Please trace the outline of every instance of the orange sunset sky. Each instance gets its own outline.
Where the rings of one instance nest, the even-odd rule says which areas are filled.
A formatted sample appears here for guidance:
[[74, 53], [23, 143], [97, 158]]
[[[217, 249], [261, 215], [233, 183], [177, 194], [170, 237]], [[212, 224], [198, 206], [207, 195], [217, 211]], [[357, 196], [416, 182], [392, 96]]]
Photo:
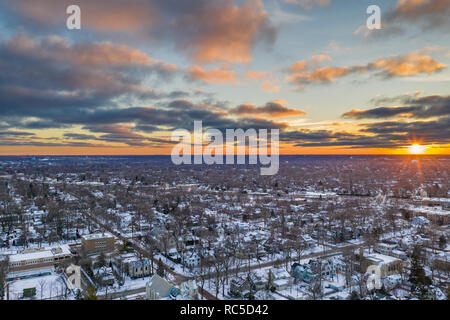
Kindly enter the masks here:
[[[28, 0], [4, 0], [0, 5], [0, 155], [153, 155], [170, 154], [172, 148], [171, 133], [180, 128], [192, 131], [194, 120], [202, 120], [204, 128], [280, 129], [280, 154], [450, 154], [450, 2], [446, 0], [383, 0], [377, 1], [339, 0], [119, 0], [75, 1], [81, 10], [81, 30], [68, 30], [66, 9], [74, 1]], [[371, 3], [380, 6], [382, 29], [368, 30], [366, 9]]]

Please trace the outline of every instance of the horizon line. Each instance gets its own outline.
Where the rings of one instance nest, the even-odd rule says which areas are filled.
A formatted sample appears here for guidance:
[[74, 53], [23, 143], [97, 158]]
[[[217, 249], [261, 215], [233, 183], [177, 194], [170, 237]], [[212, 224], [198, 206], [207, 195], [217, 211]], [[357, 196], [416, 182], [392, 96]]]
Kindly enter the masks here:
[[[88, 157], [105, 156], [103, 157], [112, 156], [166, 156], [171, 157], [171, 154], [92, 154], [88, 155], [76, 154], [60, 154], [56, 155], [50, 154], [29, 154], [25, 155], [17, 154], [4, 154], [0, 156], [1, 157]], [[450, 152], [449, 154], [410, 154], [406, 153], [402, 154], [380, 154], [363, 153], [359, 154], [277, 154], [280, 156], [450, 156]], [[228, 156], [225, 154], [223, 155], [217, 155], [220, 156]], [[191, 154], [190, 156], [195, 156], [195, 154]], [[249, 154], [245, 154], [245, 156], [249, 156]], [[238, 156], [236, 153], [234, 156]]]

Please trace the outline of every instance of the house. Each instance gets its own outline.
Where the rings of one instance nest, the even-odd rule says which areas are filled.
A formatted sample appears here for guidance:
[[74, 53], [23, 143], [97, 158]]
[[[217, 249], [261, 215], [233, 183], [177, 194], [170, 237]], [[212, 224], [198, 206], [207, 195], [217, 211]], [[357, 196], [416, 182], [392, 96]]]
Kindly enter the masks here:
[[131, 261], [128, 262], [128, 275], [132, 278], [136, 278], [148, 276], [151, 274], [151, 262], [148, 258], [144, 258], [140, 260], [139, 259], [135, 259]]
[[254, 293], [256, 292], [256, 288], [253, 282], [248, 277], [246, 278], [235, 278], [230, 281], [230, 286], [229, 295], [234, 296], [232, 297], [252, 298]]
[[146, 299], [149, 300], [158, 300], [162, 299], [167, 298], [170, 296], [170, 292], [173, 286], [165, 279], [161, 277], [157, 274], [154, 274], [147, 283], [146, 286]]
[[322, 259], [313, 259], [309, 261], [310, 268], [313, 273], [314, 274], [319, 275], [320, 273], [321, 277], [332, 277], [336, 276], [336, 265], [333, 259], [329, 258], [326, 258]]
[[114, 284], [115, 280], [115, 279], [112, 268], [108, 267], [102, 267], [104, 268], [100, 268], [97, 275], [97, 279], [101, 286], [110, 286]]
[[268, 282], [267, 278], [264, 274], [259, 271], [253, 271], [248, 274], [246, 278], [235, 278], [231, 280], [230, 285], [230, 289], [229, 293], [231, 296], [238, 297], [247, 298], [245, 299], [253, 298], [255, 293], [258, 291], [265, 290], [268, 286]]
[[171, 249], [176, 248], [176, 243], [175, 239], [172, 235], [165, 231], [162, 231], [157, 234], [156, 239], [157, 237], [157, 243], [156, 243], [158, 251], [165, 253], [169, 251]]
[[71, 240], [76, 240], [78, 237], [77, 229], [72, 228], [67, 230], [66, 239]]
[[341, 254], [336, 254], [334, 255], [328, 256], [317, 259], [312, 259], [306, 264], [302, 264], [294, 263], [291, 268], [292, 276], [298, 280], [301, 280], [305, 282], [310, 283], [319, 273], [321, 277], [330, 277], [332, 278], [336, 276], [337, 272], [344, 272], [345, 268], [345, 264], [343, 262], [340, 258]]
[[195, 280], [190, 280], [185, 282], [180, 285], [180, 291], [181, 297], [185, 300], [191, 299], [196, 300], [198, 299], [198, 288], [197, 284]]
[[200, 263], [200, 257], [194, 252], [187, 252], [183, 254], [182, 262], [183, 264], [188, 267], [195, 267], [199, 265]]
[[393, 251], [397, 248], [398, 245], [397, 244], [393, 244], [385, 243], [379, 242], [381, 243], [377, 243], [374, 247], [374, 251], [375, 251], [378, 253], [386, 255], [391, 255]]
[[132, 220], [132, 216], [130, 213], [126, 212], [127, 213], [120, 213], [116, 215], [119, 219], [119, 224], [120, 228], [124, 230], [128, 228], [131, 224]]
[[361, 260], [360, 269], [361, 272], [366, 272], [367, 268], [374, 265], [379, 266], [381, 274], [381, 278], [385, 278], [385, 277], [397, 274], [401, 272], [403, 265], [401, 260], [397, 258], [391, 256], [375, 253], [368, 255], [364, 255]]
[[149, 276], [151, 273], [151, 262], [150, 260], [146, 258], [140, 259], [135, 258], [127, 261], [127, 264], [128, 268], [126, 269], [128, 274], [131, 278], [139, 278]]
[[311, 248], [315, 247], [316, 243], [309, 235], [305, 234], [299, 237], [307, 247], [307, 248]]
[[136, 258], [135, 253], [126, 253], [118, 255], [112, 259], [113, 262], [116, 267], [116, 271], [117, 269], [119, 273], [127, 273], [129, 268], [129, 263], [135, 260]]
[[407, 254], [403, 251], [399, 250], [395, 249], [397, 250], [392, 250], [392, 252], [388, 255], [390, 255], [397, 258], [402, 260], [405, 261], [407, 260]]
[[[240, 259], [244, 259], [255, 258], [256, 256], [256, 252], [253, 251], [248, 249], [248, 247], [242, 244], [238, 244], [238, 245], [236, 248], [236, 257]], [[264, 249], [267, 253], [267, 249], [265, 248]]]
[[32, 213], [33, 219], [33, 225], [36, 226], [41, 226], [42, 224], [43, 219], [45, 219], [47, 215], [46, 211], [38, 210]]
[[417, 216], [412, 219], [412, 224], [415, 226], [419, 227], [429, 225], [430, 221], [426, 218], [422, 216]]
[[192, 235], [190, 235], [186, 237], [185, 242], [185, 246], [194, 246], [199, 244], [200, 242], [200, 238], [196, 236]]
[[291, 272], [293, 277], [298, 280], [301, 280], [308, 283], [312, 280], [314, 276], [309, 265], [310, 264], [303, 264], [303, 265], [296, 263], [294, 263], [291, 268]]
[[327, 231], [326, 236], [328, 240], [329, 241], [339, 242], [346, 241], [356, 238], [357, 237], [353, 234], [353, 230], [349, 228], [345, 228], [343, 229], [334, 230], [330, 232], [328, 232]]
[[268, 284], [268, 280], [265, 276], [260, 273], [256, 272], [252, 273], [251, 274], [251, 279], [255, 286], [255, 288], [257, 291], [266, 289]]
[[181, 257], [176, 249], [177, 248], [172, 248], [168, 250], [167, 257], [168, 258], [173, 261], [177, 263], [179, 263], [181, 261]]
[[270, 270], [270, 286], [277, 290], [277, 291], [286, 289], [289, 285], [291, 275], [285, 270], [281, 268], [274, 268]]

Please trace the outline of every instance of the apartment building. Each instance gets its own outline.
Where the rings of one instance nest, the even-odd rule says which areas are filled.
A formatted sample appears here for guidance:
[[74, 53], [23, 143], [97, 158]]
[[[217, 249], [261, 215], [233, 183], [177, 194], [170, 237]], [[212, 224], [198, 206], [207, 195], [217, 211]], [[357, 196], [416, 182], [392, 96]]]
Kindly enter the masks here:
[[89, 255], [98, 254], [102, 252], [110, 252], [114, 250], [114, 238], [112, 234], [108, 233], [98, 233], [94, 234], [84, 235], [81, 237], [82, 249]]

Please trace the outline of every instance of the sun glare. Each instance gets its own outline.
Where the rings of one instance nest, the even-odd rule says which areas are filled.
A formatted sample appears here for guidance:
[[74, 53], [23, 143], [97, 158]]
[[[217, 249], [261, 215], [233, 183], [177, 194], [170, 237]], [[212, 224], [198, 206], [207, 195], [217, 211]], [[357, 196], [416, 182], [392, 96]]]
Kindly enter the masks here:
[[409, 147], [409, 152], [412, 154], [423, 154], [425, 152], [426, 148], [427, 147], [418, 144], [414, 144]]

